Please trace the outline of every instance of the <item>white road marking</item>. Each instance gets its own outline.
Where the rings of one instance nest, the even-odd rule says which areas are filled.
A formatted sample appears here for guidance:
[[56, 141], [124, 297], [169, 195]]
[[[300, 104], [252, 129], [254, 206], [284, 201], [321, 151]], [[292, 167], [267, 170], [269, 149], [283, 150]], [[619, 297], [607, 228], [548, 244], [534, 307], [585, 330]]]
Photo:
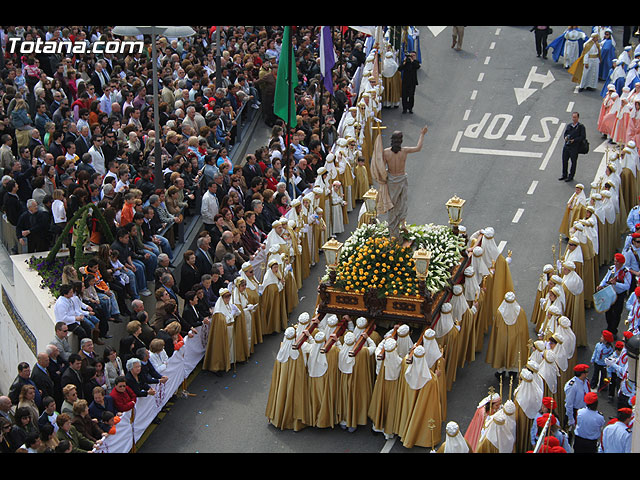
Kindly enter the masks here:
[[463, 134], [462, 130], [461, 132], [460, 130], [456, 135], [451, 151], [456, 151], [461, 138]]
[[532, 66], [523, 87], [514, 87], [514, 90], [518, 105], [519, 105], [527, 99], [537, 91], [537, 88], [530, 88], [532, 83], [541, 83], [543, 89], [555, 81], [555, 78], [550, 70], [545, 74], [541, 74], [537, 73], [537, 66]]
[[499, 253], [503, 253], [502, 252], [507, 243], [507, 241], [502, 240], [504, 241], [499, 242], [498, 247], [497, 246]]
[[489, 49], [492, 50], [495, 48], [496, 42], [491, 42]]
[[542, 163], [539, 168], [539, 170], [545, 170], [548, 163], [555, 148], [555, 147], [559, 140], [563, 132], [565, 127], [565, 123], [561, 123], [553, 140], [551, 145], [548, 150]]
[[380, 453], [389, 453], [393, 446], [394, 446], [397, 436], [396, 438], [395, 436], [391, 439], [386, 440], [385, 444]]
[[567, 107], [566, 112], [571, 112], [573, 111], [574, 103], [575, 102], [570, 102]]
[[490, 60], [491, 57], [489, 56], [488, 55], [485, 59], [484, 64], [487, 65], [489, 64]]
[[518, 223], [521, 217], [524, 212], [524, 210], [523, 208], [519, 208], [514, 216], [512, 220], [512, 223]]
[[495, 31], [495, 35], [499, 35], [501, 31], [501, 28], [497, 28], [496, 33]]
[[536, 152], [519, 151], [509, 150], [503, 150], [489, 149], [479, 148], [461, 147], [459, 151], [462, 153], [468, 153], [489, 155], [504, 156], [520, 157], [533, 158], [538, 158], [542, 157], [542, 153]]
[[445, 26], [428, 26], [427, 28], [429, 29], [434, 36], [435, 37], [436, 37], [443, 31], [448, 27]]
[[470, 111], [468, 108], [465, 112], [463, 119], [465, 121], [467, 121], [469, 117], [471, 112]]
[[528, 195], [532, 195], [534, 192], [538, 184], [538, 182], [537, 180], [533, 180], [531, 184], [528, 191], [527, 192]]
[[476, 97], [478, 92], [476, 91], [478, 90], [473, 90], [471, 94], [470, 100], [475, 100]]
[[478, 77], [477, 81], [480, 82], [483, 80], [484, 76], [484, 72], [480, 72], [478, 76]]

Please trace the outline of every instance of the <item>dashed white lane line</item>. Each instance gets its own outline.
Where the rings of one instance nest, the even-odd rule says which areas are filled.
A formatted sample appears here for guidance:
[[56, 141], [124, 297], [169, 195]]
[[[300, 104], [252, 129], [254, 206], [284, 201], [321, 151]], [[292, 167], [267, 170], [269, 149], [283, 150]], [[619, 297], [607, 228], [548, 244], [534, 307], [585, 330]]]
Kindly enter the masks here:
[[487, 56], [484, 61], [484, 64], [487, 65], [489, 64], [491, 57], [489, 56]]
[[534, 192], [538, 184], [538, 182], [537, 180], [533, 180], [527, 192], [528, 195], [532, 195]]
[[518, 223], [521, 217], [524, 212], [524, 210], [523, 208], [519, 208], [514, 216], [512, 220], [512, 223]]
[[470, 109], [467, 109], [465, 112], [464, 117], [463, 115], [463, 120], [466, 121], [468, 120], [471, 112], [470, 113]]
[[476, 91], [478, 90], [473, 90], [471, 94], [470, 100], [475, 100], [476, 97], [478, 92]]
[[497, 28], [495, 34], [496, 36], [500, 34], [501, 30], [501, 28]]
[[477, 79], [478, 82], [482, 82], [484, 78], [484, 72], [480, 72]]
[[496, 42], [491, 42], [489, 49], [492, 50], [495, 48], [496, 44]]
[[567, 107], [566, 112], [571, 112], [573, 111], [574, 103], [575, 102], [569, 102], [568, 106]]
[[504, 241], [499, 242], [498, 247], [498, 252], [501, 253], [503, 252], [505, 245], [506, 247], [507, 241], [503, 240]]

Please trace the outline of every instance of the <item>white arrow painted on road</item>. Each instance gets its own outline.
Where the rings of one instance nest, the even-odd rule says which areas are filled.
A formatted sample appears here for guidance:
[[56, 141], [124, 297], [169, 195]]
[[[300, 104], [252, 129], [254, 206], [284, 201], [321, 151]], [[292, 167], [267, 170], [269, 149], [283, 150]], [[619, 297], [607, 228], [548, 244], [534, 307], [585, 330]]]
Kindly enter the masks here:
[[435, 37], [436, 37], [443, 31], [448, 27], [446, 26], [427, 26], [427, 28], [431, 31], [434, 36]]
[[593, 150], [593, 152], [600, 153], [606, 153], [607, 149], [607, 146], [610, 145], [609, 140], [605, 140], [597, 147]]
[[555, 78], [550, 70], [546, 75], [538, 74], [536, 66], [532, 66], [523, 88], [514, 88], [516, 98], [518, 105], [522, 104], [526, 100], [534, 93], [538, 90], [535, 88], [530, 88], [530, 86], [533, 82], [542, 83], [542, 88], [545, 88], [555, 80]]

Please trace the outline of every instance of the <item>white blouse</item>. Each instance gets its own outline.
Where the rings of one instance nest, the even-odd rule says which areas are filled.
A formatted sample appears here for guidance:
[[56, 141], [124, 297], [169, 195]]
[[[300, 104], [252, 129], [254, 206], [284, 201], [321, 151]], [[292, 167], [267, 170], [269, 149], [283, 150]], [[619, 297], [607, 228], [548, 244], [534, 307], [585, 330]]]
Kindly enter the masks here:
[[54, 220], [54, 223], [66, 223], [67, 221], [66, 211], [63, 200], [55, 199], [52, 204], [52, 212]]

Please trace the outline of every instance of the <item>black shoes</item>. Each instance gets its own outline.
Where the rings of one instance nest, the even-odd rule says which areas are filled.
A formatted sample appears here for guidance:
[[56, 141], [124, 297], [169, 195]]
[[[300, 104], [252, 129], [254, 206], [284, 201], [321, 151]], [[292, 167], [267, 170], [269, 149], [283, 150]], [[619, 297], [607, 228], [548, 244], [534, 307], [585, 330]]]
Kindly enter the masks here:
[[563, 177], [565, 176], [558, 178], [559, 181], [566, 181], [567, 177]]

